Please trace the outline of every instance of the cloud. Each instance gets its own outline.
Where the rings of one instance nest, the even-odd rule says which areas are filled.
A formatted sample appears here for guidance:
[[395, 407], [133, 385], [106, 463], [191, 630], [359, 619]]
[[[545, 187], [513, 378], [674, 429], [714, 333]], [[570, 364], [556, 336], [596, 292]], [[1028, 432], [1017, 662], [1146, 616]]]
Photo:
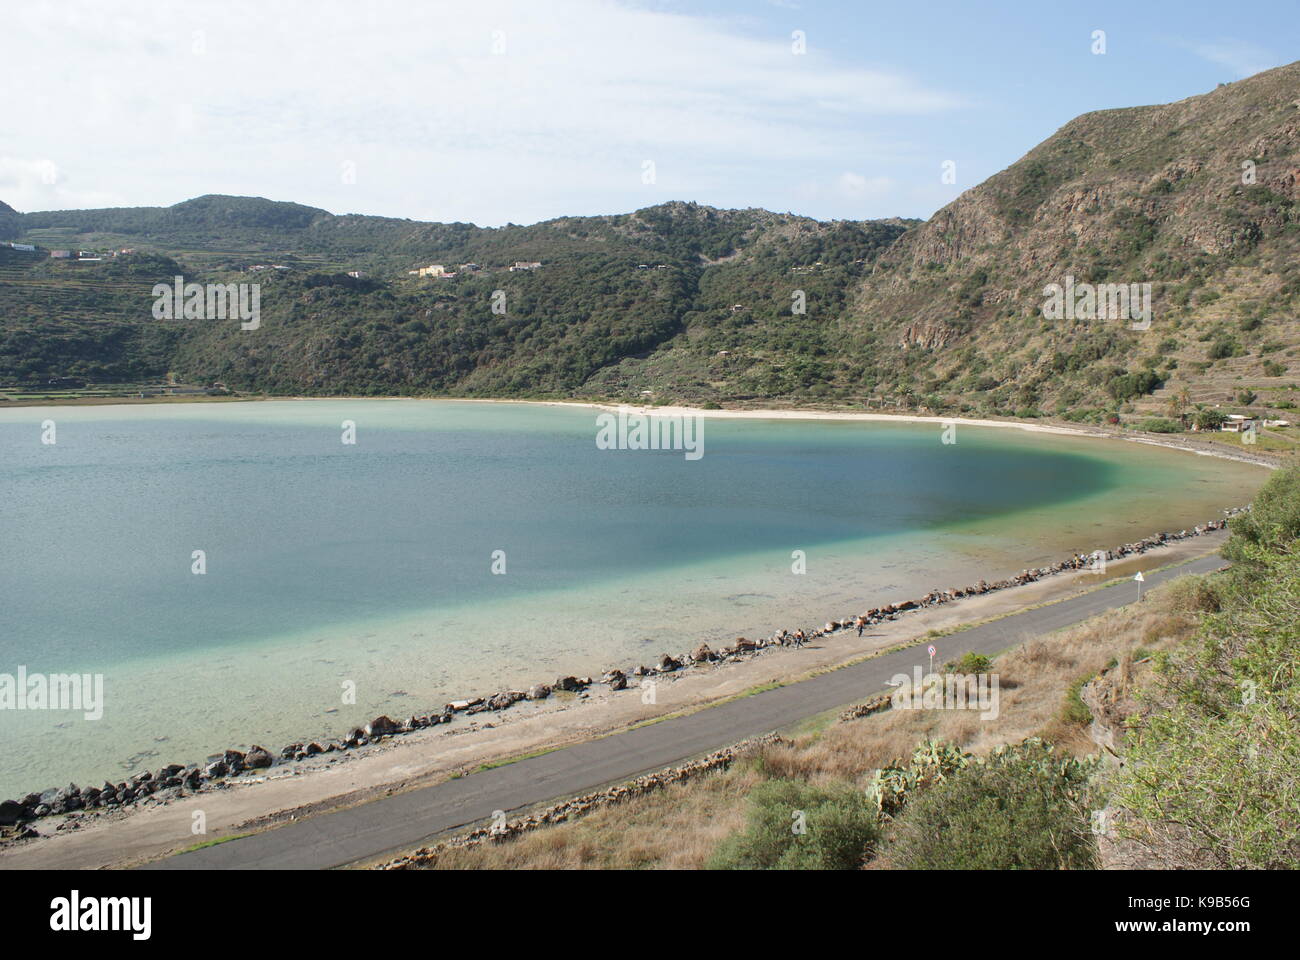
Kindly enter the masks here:
[[[797, 55], [784, 27], [764, 35], [730, 21], [589, 0], [525, 3], [423, 4], [318, 0], [291, 17], [279, 6], [245, 0], [196, 0], [183, 6], [144, 0], [132, 6], [17, 5], [9, 10], [8, 76], [29, 78], [26, 95], [8, 98], [0, 151], [32, 163], [49, 156], [66, 175], [67, 190], [52, 193], [26, 176], [5, 200], [27, 210], [109, 196], [131, 204], [168, 203], [206, 192], [256, 193], [348, 211], [486, 223], [521, 222], [569, 213], [624, 210], [676, 197], [710, 196], [783, 180], [791, 164], [841, 170], [853, 156], [889, 157], [891, 148], [878, 131], [893, 118], [933, 114], [960, 106], [960, 98], [898, 71], [847, 65], [814, 48]], [[646, 160], [655, 163], [655, 183], [642, 182]], [[48, 70], [59, 62], [77, 64], [76, 70]]]
[[1252, 43], [1234, 39], [1222, 39], [1214, 42], [1190, 42], [1185, 44], [1193, 53], [1212, 63], [1229, 68], [1241, 79], [1280, 65], [1283, 61], [1274, 54]]
[[117, 194], [80, 189], [75, 181], [69, 181], [67, 174], [48, 157], [17, 157], [0, 155], [0, 198], [21, 212], [33, 210], [90, 208], [121, 203], [121, 197]]
[[847, 197], [860, 198], [870, 193], [875, 194], [896, 189], [896, 184], [892, 178], [882, 176], [869, 178], [853, 172], [844, 172], [836, 180], [835, 185], [838, 192]]

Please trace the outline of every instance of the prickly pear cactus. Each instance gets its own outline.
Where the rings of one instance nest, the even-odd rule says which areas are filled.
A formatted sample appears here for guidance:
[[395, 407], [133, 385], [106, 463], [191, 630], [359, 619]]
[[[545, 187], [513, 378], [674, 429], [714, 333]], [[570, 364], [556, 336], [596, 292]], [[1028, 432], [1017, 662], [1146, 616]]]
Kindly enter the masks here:
[[893, 817], [905, 804], [909, 796], [919, 789], [944, 780], [971, 762], [972, 758], [954, 745], [927, 739], [916, 748], [910, 761], [903, 767], [901, 759], [892, 766], [875, 770], [866, 789], [867, 799], [876, 806], [878, 814], [883, 817]]

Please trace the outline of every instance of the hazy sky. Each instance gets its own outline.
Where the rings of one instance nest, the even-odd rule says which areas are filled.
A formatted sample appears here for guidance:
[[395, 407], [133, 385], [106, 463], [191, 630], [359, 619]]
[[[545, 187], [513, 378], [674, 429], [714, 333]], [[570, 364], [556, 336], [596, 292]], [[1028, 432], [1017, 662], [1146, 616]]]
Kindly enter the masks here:
[[[495, 225], [570, 215], [624, 212], [675, 198], [728, 207], [756, 206], [824, 218], [925, 217], [1086, 110], [1178, 100], [1300, 57], [1300, 20], [1294, 0], [1267, 2], [913, 2], [762, 0], [699, 3], [572, 0], [433, 2], [370, 0], [150, 0], [3, 2], [4, 92], [0, 108], [0, 199], [21, 210], [169, 204], [207, 193], [257, 195], [347, 212]], [[945, 160], [955, 164], [956, 184], [942, 182]], [[1093, 54], [1096, 30], [1105, 31], [1105, 54]]]

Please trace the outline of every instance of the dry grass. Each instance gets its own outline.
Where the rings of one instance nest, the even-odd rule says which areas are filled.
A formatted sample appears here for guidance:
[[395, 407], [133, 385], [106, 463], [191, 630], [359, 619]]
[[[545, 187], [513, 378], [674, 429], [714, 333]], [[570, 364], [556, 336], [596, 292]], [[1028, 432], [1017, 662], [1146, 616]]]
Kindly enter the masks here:
[[755, 759], [738, 760], [731, 767], [682, 784], [673, 785], [634, 800], [602, 808], [574, 821], [538, 830], [507, 841], [451, 850], [439, 857], [434, 869], [700, 869], [721, 839], [744, 824], [744, 797], [765, 777]]
[[436, 865], [442, 869], [687, 869], [703, 867], [721, 839], [744, 825], [747, 792], [766, 778], [802, 779], [821, 786], [843, 781], [863, 787], [874, 770], [910, 753], [926, 738], [946, 740], [978, 755], [1036, 734], [1077, 755], [1097, 751], [1084, 723], [1068, 720], [1063, 708], [1070, 686], [1115, 662], [1122, 665], [1118, 675], [1126, 686], [1134, 653], [1157, 651], [1191, 634], [1200, 618], [1187, 602], [1188, 590], [1168, 588], [1150, 593], [1141, 606], [1113, 611], [1071, 629], [1020, 644], [994, 661], [994, 673], [1000, 678], [999, 716], [990, 719], [971, 711], [894, 710], [842, 723], [764, 748], [756, 758], [739, 761], [731, 768], [590, 814], [578, 820], [542, 829], [507, 841], [447, 852]]

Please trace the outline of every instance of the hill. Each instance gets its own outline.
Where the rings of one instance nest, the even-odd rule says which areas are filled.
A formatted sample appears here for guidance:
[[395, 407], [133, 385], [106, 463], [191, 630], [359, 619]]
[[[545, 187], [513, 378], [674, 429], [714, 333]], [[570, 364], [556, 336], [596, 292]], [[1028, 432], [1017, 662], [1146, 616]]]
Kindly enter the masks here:
[[[855, 292], [853, 315], [840, 329], [855, 356], [868, 356], [867, 373], [891, 391], [969, 400], [980, 410], [1005, 413], [1027, 408], [1058, 412], [1086, 407], [1111, 410], [1131, 401], [1137, 412], [1164, 412], [1145, 396], [1163, 386], [1162, 397], [1221, 402], [1246, 389], [1288, 402], [1300, 330], [1295, 319], [1300, 286], [1300, 222], [1296, 207], [1300, 161], [1300, 64], [1291, 64], [1177, 103], [1093, 113], [1075, 119], [1015, 164], [964, 194], [892, 248]], [[1045, 287], [1071, 277], [1082, 283], [1151, 284], [1151, 325], [1144, 331], [1118, 320], [1048, 320], [1044, 315]]]
[[[781, 284], [793, 266], [821, 271], [812, 285], [841, 300], [872, 258], [908, 228], [905, 221], [827, 223], [760, 210], [721, 210], [680, 201], [617, 216], [563, 218], [530, 226], [491, 228], [344, 215], [264, 199], [208, 196], [168, 207], [33, 213], [19, 217], [25, 240], [48, 248], [133, 250], [133, 254], [100, 261], [62, 260], [13, 252], [0, 261], [0, 378], [34, 382], [60, 377], [140, 379], [172, 374], [199, 382], [220, 380], [239, 390], [311, 394], [439, 394], [567, 396], [587, 390], [597, 373], [632, 358], [648, 356], [699, 322], [702, 305], [713, 324], [713, 303], [730, 318], [736, 297], [754, 298], [764, 284], [789, 303]], [[152, 286], [182, 273], [191, 282], [259, 282], [263, 323], [255, 337], [233, 324], [178, 320], [161, 324], [152, 318]], [[446, 265], [451, 279], [411, 278], [410, 270], [435, 262]], [[780, 329], [776, 334], [802, 348], [804, 335]], [[779, 302], [754, 308], [767, 320], [779, 312]], [[713, 272], [733, 279], [724, 285], [702, 279]], [[516, 261], [541, 263], [538, 269], [511, 270]], [[748, 314], [728, 326], [756, 324]], [[154, 349], [160, 337], [171, 347]]]
[[[1296, 207], [1300, 160], [1300, 64], [1291, 64], [1177, 103], [1095, 112], [1072, 121], [1005, 170], [966, 192], [927, 221], [820, 222], [787, 214], [670, 202], [624, 215], [562, 218], [533, 225], [493, 228], [356, 215], [257, 198], [204, 196], [169, 207], [25, 213], [0, 210], [0, 227], [48, 249], [137, 249], [146, 259], [132, 271], [114, 263], [0, 264], [0, 381], [67, 376], [175, 376], [261, 392], [564, 397], [695, 402], [884, 403], [930, 411], [1117, 421], [1168, 431], [1233, 411], [1273, 414], [1295, 409], [1300, 230]], [[166, 279], [174, 263], [189, 281], [262, 282], [263, 325], [256, 335], [205, 321], [152, 321], [145, 293], [124, 301], [130, 284]], [[1132, 291], [1134, 308], [1149, 298], [1149, 320], [1047, 309], [1050, 284]], [[411, 278], [408, 271], [434, 262], [458, 274], [452, 279]], [[514, 261], [541, 261], [540, 269], [509, 271]], [[249, 273], [268, 263], [289, 269]]]

